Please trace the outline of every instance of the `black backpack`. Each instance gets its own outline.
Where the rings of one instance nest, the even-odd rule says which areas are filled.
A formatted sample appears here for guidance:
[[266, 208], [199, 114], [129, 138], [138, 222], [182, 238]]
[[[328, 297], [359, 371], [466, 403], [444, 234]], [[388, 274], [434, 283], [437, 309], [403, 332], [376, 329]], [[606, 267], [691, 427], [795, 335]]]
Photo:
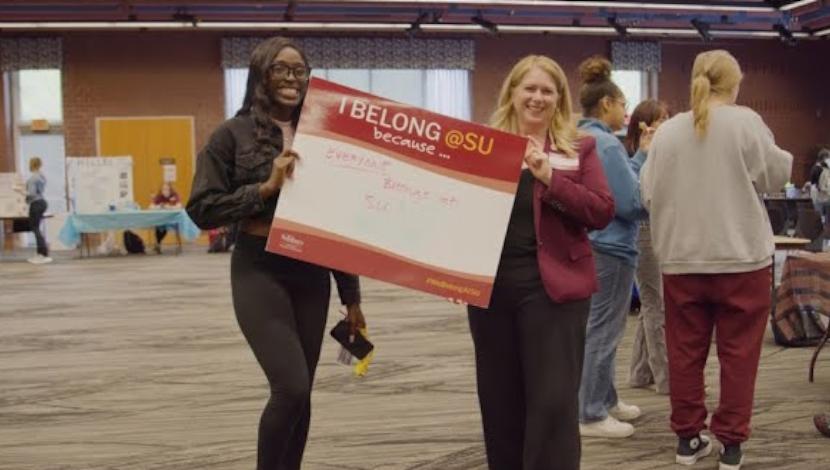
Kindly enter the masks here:
[[142, 239], [138, 235], [128, 229], [123, 232], [123, 244], [126, 250], [130, 254], [145, 254], [145, 247]]

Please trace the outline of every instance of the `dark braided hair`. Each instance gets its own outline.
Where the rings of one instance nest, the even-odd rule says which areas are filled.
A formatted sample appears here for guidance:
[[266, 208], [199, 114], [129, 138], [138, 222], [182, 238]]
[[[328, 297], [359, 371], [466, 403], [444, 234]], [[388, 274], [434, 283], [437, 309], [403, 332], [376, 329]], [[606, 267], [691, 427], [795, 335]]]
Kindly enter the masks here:
[[[236, 116], [251, 115], [255, 124], [255, 132], [256, 152], [274, 158], [280, 153], [278, 149], [282, 149], [282, 142], [275, 137], [282, 133], [272, 119], [276, 105], [271, 95], [269, 84], [269, 69], [274, 59], [282, 49], [289, 47], [297, 51], [309, 69], [308, 59], [300, 47], [288, 38], [280, 37], [272, 37], [257, 45], [251, 56], [245, 94], [241, 108], [237, 111]], [[302, 98], [299, 104], [292, 113], [291, 118], [292, 125], [296, 128], [303, 102]]]

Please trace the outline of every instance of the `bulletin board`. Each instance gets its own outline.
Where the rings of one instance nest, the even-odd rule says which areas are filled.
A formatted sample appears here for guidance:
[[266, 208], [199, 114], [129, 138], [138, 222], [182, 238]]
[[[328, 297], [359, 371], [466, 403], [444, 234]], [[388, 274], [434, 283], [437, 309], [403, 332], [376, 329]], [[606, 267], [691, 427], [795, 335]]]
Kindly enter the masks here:
[[155, 116], [151, 117], [100, 117], [96, 119], [96, 135], [98, 156], [117, 155], [132, 155], [133, 161], [134, 199], [143, 209], [148, 207], [154, 194], [158, 192], [165, 179], [169, 180], [184, 203], [190, 196], [195, 156], [194, 120], [193, 116]]

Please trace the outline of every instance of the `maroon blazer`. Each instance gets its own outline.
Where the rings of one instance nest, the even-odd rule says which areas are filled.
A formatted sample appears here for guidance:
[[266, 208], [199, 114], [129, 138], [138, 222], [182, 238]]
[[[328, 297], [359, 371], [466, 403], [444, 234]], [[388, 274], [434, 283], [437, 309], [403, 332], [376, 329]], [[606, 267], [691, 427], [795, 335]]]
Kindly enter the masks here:
[[542, 282], [548, 295], [557, 303], [586, 299], [597, 290], [596, 271], [591, 247], [587, 235], [588, 231], [601, 229], [610, 223], [614, 215], [614, 201], [601, 163], [596, 152], [596, 143], [594, 137], [584, 136], [578, 141], [579, 166], [577, 170], [554, 170], [549, 187], [535, 180], [533, 202], [534, 222], [538, 246], [537, 256]]

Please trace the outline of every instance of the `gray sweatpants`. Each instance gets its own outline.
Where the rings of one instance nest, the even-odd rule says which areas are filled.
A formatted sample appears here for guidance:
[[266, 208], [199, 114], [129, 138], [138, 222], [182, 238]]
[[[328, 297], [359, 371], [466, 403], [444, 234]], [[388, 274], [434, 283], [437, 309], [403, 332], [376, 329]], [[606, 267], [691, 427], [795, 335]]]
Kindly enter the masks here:
[[640, 255], [636, 275], [639, 290], [641, 305], [634, 339], [629, 380], [629, 385], [633, 387], [646, 387], [653, 383], [658, 393], [665, 394], [669, 393], [667, 354], [665, 336], [665, 315], [661, 275], [652, 246], [649, 223], [641, 224], [638, 245]]

